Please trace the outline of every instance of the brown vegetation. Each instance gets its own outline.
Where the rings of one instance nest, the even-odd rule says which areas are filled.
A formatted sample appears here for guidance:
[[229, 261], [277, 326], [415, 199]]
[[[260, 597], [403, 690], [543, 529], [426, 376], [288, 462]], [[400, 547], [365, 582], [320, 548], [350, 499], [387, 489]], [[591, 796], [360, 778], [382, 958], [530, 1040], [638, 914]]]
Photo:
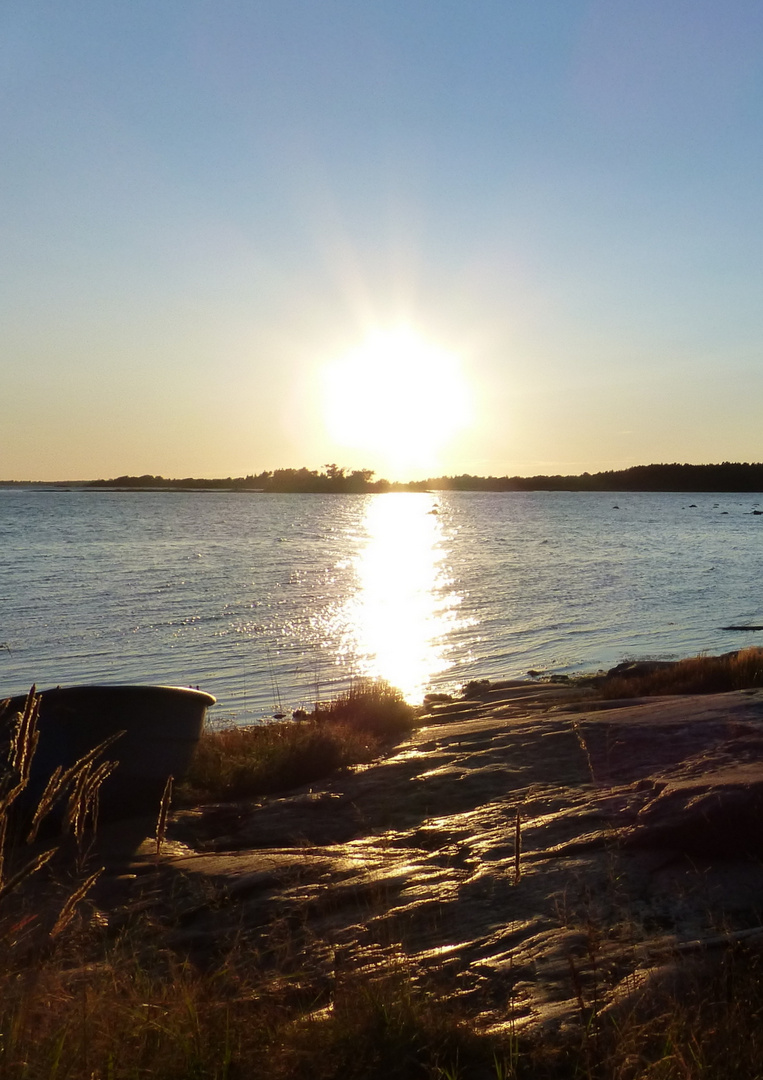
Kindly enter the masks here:
[[330, 703], [318, 705], [313, 713], [301, 719], [206, 732], [201, 740], [185, 781], [179, 791], [179, 798], [186, 804], [251, 797], [287, 790], [319, 779], [340, 768], [369, 762], [380, 755], [384, 747], [413, 728], [416, 711], [404, 701], [400, 692], [381, 681], [361, 680]]
[[763, 686], [763, 649], [754, 647], [718, 656], [700, 656], [684, 659], [672, 664], [646, 665], [635, 665], [633, 674], [624, 673], [606, 678], [599, 686], [602, 697], [610, 699], [669, 694], [702, 694], [717, 693]]
[[626, 1016], [603, 1017], [581, 999], [580, 1027], [563, 1037], [522, 1037], [512, 1031], [510, 1002], [504, 1032], [488, 1035], [477, 1032], [467, 1002], [419, 974], [410, 962], [391, 954], [370, 968], [344, 973], [337, 969], [332, 985], [317, 987], [293, 956], [274, 967], [265, 950], [235, 949], [214, 968], [202, 968], [162, 945], [159, 929], [138, 913], [129, 929], [116, 936], [87, 914], [30, 967], [11, 962], [6, 941], [0, 954], [0, 1074], [3, 1080], [40, 1080], [59, 1076], [87, 1080], [181, 1080], [189, 1077], [285, 1080], [308, 1075], [313, 1080], [604, 1080], [733, 1080], [760, 1077], [763, 989], [759, 957], [748, 953], [730, 954], [711, 974], [697, 972], [668, 992], [646, 993]]

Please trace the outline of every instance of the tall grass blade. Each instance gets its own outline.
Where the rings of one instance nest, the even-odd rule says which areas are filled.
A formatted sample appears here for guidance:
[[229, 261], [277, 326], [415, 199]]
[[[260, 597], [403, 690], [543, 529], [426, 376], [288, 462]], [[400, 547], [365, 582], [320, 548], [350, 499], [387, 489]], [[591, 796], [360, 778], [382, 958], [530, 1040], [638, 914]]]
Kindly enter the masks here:
[[57, 848], [52, 848], [39, 854], [33, 858], [7, 880], [0, 888], [0, 901], [20, 885], [23, 881], [38, 871], [49, 862], [52, 857], [56, 854]]
[[51, 938], [57, 937], [66, 927], [73, 917], [77, 904], [86, 896], [105, 868], [101, 866], [84, 881], [68, 896], [50, 933]]
[[156, 855], [157, 859], [161, 856], [161, 852], [166, 834], [168, 820], [171, 804], [174, 778], [171, 774], [166, 781], [160, 805], [156, 828]]

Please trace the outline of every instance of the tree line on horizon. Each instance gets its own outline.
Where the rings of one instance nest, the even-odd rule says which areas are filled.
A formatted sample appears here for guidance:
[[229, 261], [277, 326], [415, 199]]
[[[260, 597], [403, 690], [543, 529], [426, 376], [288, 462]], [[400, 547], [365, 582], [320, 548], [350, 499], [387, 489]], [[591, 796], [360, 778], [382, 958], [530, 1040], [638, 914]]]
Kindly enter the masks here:
[[470, 475], [444, 476], [418, 481], [400, 482], [374, 478], [374, 471], [366, 469], [350, 471], [333, 463], [325, 465], [322, 470], [284, 468], [235, 478], [202, 479], [198, 478], [170, 479], [148, 474], [90, 481], [87, 486], [129, 489], [192, 490], [196, 489], [291, 493], [378, 493], [392, 491], [452, 490], [457, 491], [616, 491], [763, 492], [763, 463], [724, 463], [707, 465], [673, 464], [638, 465], [625, 469], [575, 475], [553, 475], [486, 477]]

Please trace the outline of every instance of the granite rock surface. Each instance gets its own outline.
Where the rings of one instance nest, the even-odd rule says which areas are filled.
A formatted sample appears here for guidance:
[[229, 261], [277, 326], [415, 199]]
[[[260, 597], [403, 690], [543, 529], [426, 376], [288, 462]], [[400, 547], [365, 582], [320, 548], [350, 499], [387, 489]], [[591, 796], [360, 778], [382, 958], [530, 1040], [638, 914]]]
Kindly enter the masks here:
[[[235, 943], [309, 980], [327, 995], [338, 972], [400, 957], [437, 980], [444, 993], [461, 996], [485, 1029], [559, 1027], [579, 1019], [584, 1008], [617, 1009], [683, 955], [711, 951], [731, 941], [758, 938], [763, 904], [763, 691], [601, 702], [584, 690], [523, 683], [485, 690], [480, 699], [435, 705], [412, 736], [383, 759], [314, 786], [260, 802], [211, 806], [175, 813], [159, 864], [138, 852], [127, 867], [117, 860], [100, 887], [100, 900], [114, 917], [137, 901], [166, 914], [168, 943], [201, 961]], [[132, 873], [130, 903], [118, 889]]]

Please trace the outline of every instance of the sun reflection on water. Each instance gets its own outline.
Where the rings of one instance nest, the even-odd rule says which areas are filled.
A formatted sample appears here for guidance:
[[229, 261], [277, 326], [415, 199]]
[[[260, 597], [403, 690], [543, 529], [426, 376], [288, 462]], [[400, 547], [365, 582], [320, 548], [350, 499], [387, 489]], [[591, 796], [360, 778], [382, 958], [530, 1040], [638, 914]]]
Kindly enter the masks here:
[[419, 701], [435, 676], [449, 667], [447, 640], [459, 623], [457, 612], [461, 599], [454, 590], [446, 568], [447, 544], [433, 495], [413, 493], [392, 493], [369, 498], [364, 524], [366, 539], [356, 559], [357, 592], [344, 604], [344, 652], [353, 655], [360, 675], [383, 678], [401, 690], [408, 701]]

